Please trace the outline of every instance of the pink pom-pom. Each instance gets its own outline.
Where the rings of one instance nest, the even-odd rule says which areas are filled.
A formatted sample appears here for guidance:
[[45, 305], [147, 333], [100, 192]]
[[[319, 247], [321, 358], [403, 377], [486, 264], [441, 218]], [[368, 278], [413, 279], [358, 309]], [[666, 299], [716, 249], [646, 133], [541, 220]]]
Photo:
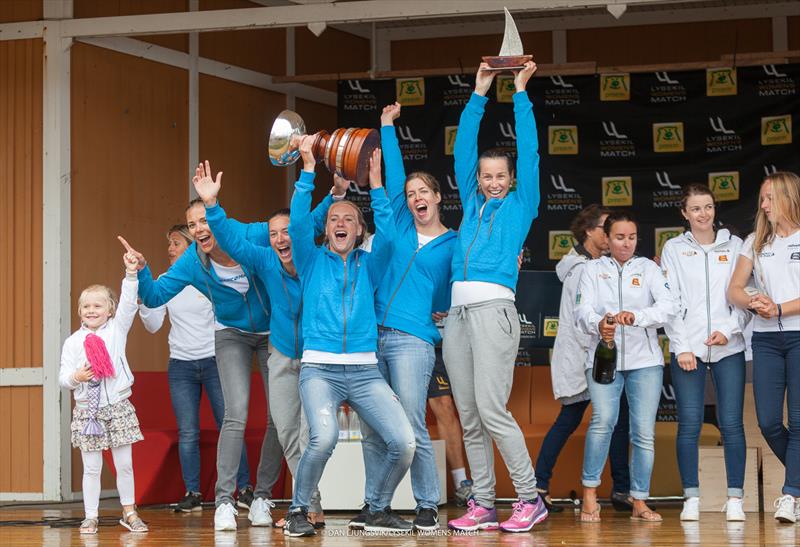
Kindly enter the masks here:
[[103, 339], [96, 335], [89, 333], [84, 341], [84, 347], [87, 357], [92, 369], [95, 380], [100, 380], [104, 378], [113, 377], [115, 373], [113, 364]]

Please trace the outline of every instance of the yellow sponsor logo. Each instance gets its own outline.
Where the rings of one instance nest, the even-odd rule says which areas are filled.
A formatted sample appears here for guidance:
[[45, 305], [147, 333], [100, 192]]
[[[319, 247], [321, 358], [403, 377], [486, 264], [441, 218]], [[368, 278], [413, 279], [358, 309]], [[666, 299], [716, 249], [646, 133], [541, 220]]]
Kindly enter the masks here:
[[653, 124], [653, 140], [654, 152], [684, 152], [684, 131], [683, 122], [668, 122], [666, 123], [657, 123]]
[[661, 256], [662, 251], [664, 246], [667, 241], [682, 234], [684, 231], [684, 227], [664, 227], [655, 229], [655, 240], [656, 256]]
[[555, 337], [557, 333], [558, 329], [559, 321], [558, 317], [545, 317], [544, 324], [544, 337]]
[[458, 126], [446, 126], [444, 131], [444, 146], [446, 155], [454, 155], [454, 147]]
[[723, 96], [736, 95], [738, 90], [737, 85], [737, 72], [735, 68], [707, 68], [706, 89], [707, 96]]
[[498, 103], [513, 103], [513, 96], [516, 90], [513, 77], [509, 76], [496, 76], [496, 94]]
[[577, 126], [572, 125], [568, 126], [548, 126], [548, 151], [550, 155], [571, 155], [578, 154], [578, 130]]
[[425, 104], [425, 86], [423, 78], [407, 78], [396, 80], [396, 91], [397, 101], [403, 106], [419, 106]]
[[632, 178], [629, 176], [618, 176], [614, 177], [602, 177], [602, 202], [604, 206], [631, 206], [633, 202], [632, 187]]
[[708, 174], [708, 185], [715, 197], [717, 201], [730, 201], [739, 199], [739, 171], [730, 171], [728, 172], [714, 172]]
[[575, 242], [572, 233], [569, 231], [549, 231], [549, 243], [548, 256], [550, 260], [559, 260], [573, 248]]
[[761, 145], [771, 145], [788, 144], [792, 142], [792, 122], [791, 115], [782, 115], [784, 116], [761, 117]]
[[627, 73], [619, 73], [617, 74], [602, 74], [600, 80], [600, 97], [601, 101], [626, 101], [630, 100], [630, 75]]
[[664, 356], [665, 361], [667, 364], [670, 360], [669, 338], [664, 335], [658, 335], [658, 342]]

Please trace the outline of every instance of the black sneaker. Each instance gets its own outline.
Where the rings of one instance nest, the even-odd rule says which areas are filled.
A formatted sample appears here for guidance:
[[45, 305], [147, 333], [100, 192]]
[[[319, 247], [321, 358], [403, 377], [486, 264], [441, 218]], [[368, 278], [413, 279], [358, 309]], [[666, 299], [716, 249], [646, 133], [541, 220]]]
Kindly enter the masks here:
[[248, 486], [239, 490], [236, 504], [240, 508], [249, 509], [254, 499], [254, 492], [252, 486]]
[[384, 508], [386, 509], [374, 512], [368, 512], [365, 523], [364, 530], [368, 532], [410, 533], [414, 527], [412, 523], [403, 519], [389, 507]]
[[284, 535], [292, 537], [304, 537], [316, 535], [315, 529], [308, 520], [306, 509], [296, 509], [289, 512], [286, 517], [286, 522], [283, 529]]
[[549, 513], [559, 513], [564, 511], [564, 508], [560, 506], [554, 505], [548, 491], [537, 490], [545, 506]]
[[202, 510], [202, 499], [200, 493], [186, 492], [185, 496], [175, 505], [174, 512], [185, 512], [187, 513]]
[[366, 519], [369, 512], [368, 506], [366, 503], [361, 509], [360, 513], [348, 522], [348, 528], [352, 530], [363, 530], [365, 526]]
[[616, 492], [612, 492], [610, 499], [612, 505], [616, 511], [621, 512], [631, 512], [633, 508], [632, 501], [628, 493]]
[[439, 529], [438, 514], [436, 510], [428, 508], [421, 508], [418, 512], [413, 522], [414, 529], [422, 531], [433, 531]]

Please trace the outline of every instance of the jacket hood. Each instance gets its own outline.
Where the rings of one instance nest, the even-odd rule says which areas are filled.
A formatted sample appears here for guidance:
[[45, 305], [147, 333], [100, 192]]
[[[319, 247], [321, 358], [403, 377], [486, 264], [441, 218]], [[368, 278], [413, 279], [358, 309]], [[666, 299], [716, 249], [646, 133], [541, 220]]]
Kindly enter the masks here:
[[556, 273], [560, 281], [563, 283], [572, 269], [576, 266], [589, 260], [587, 257], [577, 251], [574, 246], [569, 252], [560, 259], [555, 268]]

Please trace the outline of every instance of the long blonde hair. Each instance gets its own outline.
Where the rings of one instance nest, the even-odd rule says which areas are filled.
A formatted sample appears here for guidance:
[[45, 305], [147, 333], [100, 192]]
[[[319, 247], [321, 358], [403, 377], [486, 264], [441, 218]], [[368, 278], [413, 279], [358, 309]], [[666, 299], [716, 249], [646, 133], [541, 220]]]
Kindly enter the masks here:
[[[800, 178], [797, 174], [786, 171], [779, 171], [767, 176], [762, 183], [761, 188], [768, 182], [772, 184], [771, 193], [772, 205], [777, 214], [777, 218], [785, 218], [792, 226], [800, 226]], [[754, 250], [756, 254], [760, 253], [765, 245], [773, 241], [776, 233], [776, 227], [769, 220], [766, 214], [761, 207], [761, 200], [759, 191], [759, 201], [756, 216], [755, 225]]]

